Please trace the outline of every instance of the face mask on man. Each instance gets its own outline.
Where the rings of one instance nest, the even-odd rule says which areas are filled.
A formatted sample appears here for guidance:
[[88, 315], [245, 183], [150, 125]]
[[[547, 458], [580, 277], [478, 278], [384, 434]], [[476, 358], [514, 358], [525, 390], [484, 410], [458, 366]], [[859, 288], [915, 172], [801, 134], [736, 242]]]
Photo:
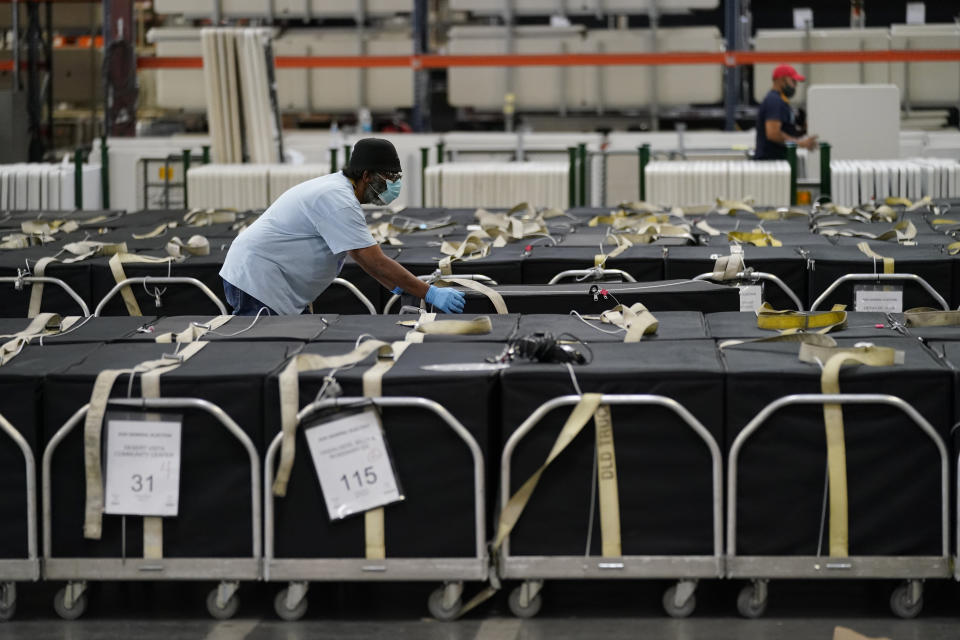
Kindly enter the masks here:
[[365, 198], [366, 202], [376, 205], [386, 205], [392, 202], [399, 196], [401, 189], [401, 176], [394, 180], [389, 180], [384, 175], [376, 174], [367, 186], [365, 190]]
[[402, 177], [399, 177], [395, 180], [385, 180], [386, 184], [385, 189], [379, 194], [379, 198], [383, 204], [389, 204], [397, 199], [401, 191], [401, 187]]
[[782, 93], [788, 98], [790, 98], [794, 96], [796, 92], [796, 86], [788, 83], [785, 83], [782, 89]]

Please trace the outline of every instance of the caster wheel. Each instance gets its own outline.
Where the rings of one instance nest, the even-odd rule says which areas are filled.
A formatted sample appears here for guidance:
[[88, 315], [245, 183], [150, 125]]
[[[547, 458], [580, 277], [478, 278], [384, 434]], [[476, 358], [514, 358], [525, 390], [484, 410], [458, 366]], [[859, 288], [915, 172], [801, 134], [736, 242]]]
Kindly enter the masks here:
[[513, 589], [510, 594], [508, 600], [508, 604], [511, 611], [516, 617], [525, 619], [533, 617], [537, 615], [542, 605], [541, 592], [529, 601], [526, 607], [521, 605], [521, 591], [522, 587], [518, 586]]
[[906, 583], [899, 586], [892, 592], [890, 600], [890, 606], [891, 610], [897, 617], [905, 619], [911, 619], [916, 617], [922, 609], [923, 605], [923, 600], [922, 596], [914, 603], [909, 603], [909, 587]]
[[0, 605], [0, 622], [4, 622], [8, 621], [13, 618], [16, 611], [16, 603], [15, 601], [6, 606]]
[[759, 618], [764, 614], [767, 607], [767, 599], [757, 602], [753, 599], [756, 588], [752, 583], [744, 587], [739, 593], [737, 600], [737, 607], [739, 612], [743, 617], [751, 619]]
[[68, 607], [66, 603], [66, 587], [62, 587], [56, 594], [54, 600], [54, 608], [57, 615], [64, 620], [75, 620], [82, 616], [87, 607], [87, 599], [85, 593], [75, 600], [72, 607]]
[[285, 588], [278, 593], [274, 600], [274, 609], [276, 613], [282, 620], [289, 621], [294, 621], [298, 620], [304, 616], [308, 607], [308, 601], [306, 597], [302, 598], [298, 604], [292, 608], [288, 608], [287, 602], [288, 589]]
[[224, 607], [219, 607], [217, 602], [218, 588], [214, 588], [209, 593], [206, 600], [207, 610], [212, 617], [218, 620], [226, 620], [231, 618], [236, 614], [239, 607], [239, 599], [235, 594], [226, 602]]
[[442, 621], [450, 621], [456, 619], [462, 608], [462, 599], [459, 597], [451, 608], [445, 608], [443, 603], [444, 589], [445, 588], [441, 587], [434, 590], [430, 595], [428, 599], [428, 608], [431, 615], [436, 619]]
[[663, 596], [662, 602], [664, 609], [668, 615], [674, 618], [685, 618], [690, 616], [694, 611], [696, 607], [696, 597], [693, 593], [682, 606], [678, 607], [675, 601], [677, 586], [673, 585], [666, 590]]

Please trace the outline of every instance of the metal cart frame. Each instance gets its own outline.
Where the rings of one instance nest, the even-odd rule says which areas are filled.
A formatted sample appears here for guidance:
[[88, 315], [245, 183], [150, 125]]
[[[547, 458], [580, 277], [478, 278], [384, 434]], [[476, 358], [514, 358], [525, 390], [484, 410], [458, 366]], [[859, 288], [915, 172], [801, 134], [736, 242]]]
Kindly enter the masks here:
[[[777, 276], [771, 273], [756, 271], [749, 269], [736, 273], [736, 282], [747, 281], [754, 283], [761, 281], [769, 281], [776, 285], [789, 297], [796, 307], [798, 311], [804, 311], [804, 305], [792, 289]], [[705, 273], [695, 276], [692, 280], [701, 281], [711, 281], [721, 284], [727, 284], [727, 281], [717, 280], [713, 280], [712, 273]]]
[[636, 283], [637, 281], [632, 275], [625, 271], [620, 269], [605, 269], [601, 267], [595, 267], [587, 269], [578, 269], [566, 270], [558, 273], [549, 280], [547, 284], [550, 285], [556, 284], [567, 278], [576, 278], [578, 282], [587, 280], [598, 281], [608, 276], [617, 276], [623, 279], [624, 282]]
[[[487, 285], [494, 286], [498, 284], [496, 280], [480, 274], [453, 274], [448, 277], [477, 281]], [[425, 283], [430, 284], [444, 278], [438, 270], [429, 275], [416, 276]], [[394, 293], [384, 306], [383, 315], [388, 315], [394, 305], [401, 297]]]
[[145, 276], [139, 277], [127, 278], [116, 284], [101, 300], [95, 309], [93, 315], [99, 317], [107, 303], [113, 298], [125, 287], [134, 284], [141, 284], [145, 286], [149, 284], [159, 285], [180, 284], [191, 285], [201, 290], [215, 305], [222, 315], [228, 315], [225, 306], [205, 284], [196, 278], [176, 276], [172, 277], [157, 277]]
[[944, 298], [923, 278], [914, 274], [904, 273], [885, 274], [875, 273], [873, 274], [845, 274], [832, 283], [810, 306], [810, 311], [815, 311], [826, 301], [828, 297], [842, 285], [847, 282], [911, 282], [919, 285], [940, 305], [943, 310], [950, 310], [949, 306]]
[[85, 301], [77, 294], [75, 290], [62, 280], [57, 278], [34, 276], [19, 275], [17, 276], [8, 276], [0, 277], [0, 283], [12, 283], [17, 291], [21, 291], [24, 284], [52, 284], [57, 286], [64, 290], [77, 304], [80, 308], [84, 317], [90, 316], [89, 308]]
[[22, 559], [0, 559], [0, 622], [10, 620], [16, 612], [16, 581], [37, 581], [40, 577], [40, 566], [37, 551], [36, 474], [35, 458], [26, 440], [4, 416], [0, 415], [0, 430], [8, 436], [20, 450], [24, 458], [26, 487], [26, 512], [27, 557]]
[[149, 410], [193, 409], [205, 412], [220, 422], [241, 444], [248, 454], [250, 470], [252, 519], [251, 523], [252, 557], [234, 558], [69, 558], [53, 557], [52, 550], [53, 511], [51, 489], [51, 473], [53, 457], [59, 445], [85, 417], [90, 404], [82, 406], [54, 435], [44, 451], [42, 464], [43, 536], [43, 576], [45, 580], [67, 580], [68, 584], [57, 593], [54, 602], [57, 613], [68, 620], [81, 616], [86, 607], [87, 580], [149, 581], [154, 580], [215, 580], [221, 582], [207, 597], [207, 608], [215, 618], [224, 619], [234, 616], [239, 604], [236, 594], [240, 580], [258, 581], [261, 577], [262, 537], [262, 502], [260, 479], [260, 459], [252, 440], [222, 408], [208, 401], [196, 398], [140, 398], [136, 399], [110, 399], [107, 406]]
[[[738, 434], [730, 448], [727, 474], [727, 577], [752, 580], [738, 596], [738, 609], [743, 616], [753, 618], [761, 616], [766, 608], [769, 579], [904, 579], [905, 583], [895, 590], [891, 599], [891, 610], [900, 617], [915, 617], [922, 607], [922, 580], [926, 578], [950, 578], [953, 574], [949, 546], [949, 464], [946, 446], [933, 427], [917, 410], [900, 398], [885, 394], [795, 394], [782, 397], [765, 406]], [[903, 413], [914, 424], [930, 437], [940, 452], [942, 504], [941, 515], [942, 555], [936, 556], [853, 556], [838, 558], [826, 556], [741, 556], [736, 553], [737, 499], [737, 478], [739, 453], [752, 435], [778, 411], [788, 406], [825, 404], [858, 405], [886, 405]]]
[[352, 283], [345, 279], [337, 277], [331, 283], [345, 288], [353, 294], [368, 311], [372, 315], [378, 315], [375, 305]]
[[444, 581], [444, 585], [432, 593], [428, 602], [430, 612], [440, 620], [452, 620], [460, 614], [464, 581], [487, 581], [489, 574], [489, 560], [486, 543], [484, 459], [479, 445], [466, 428], [439, 403], [420, 397], [342, 397], [314, 402], [303, 408], [297, 415], [298, 426], [315, 412], [330, 408], [354, 409], [367, 406], [416, 408], [432, 412], [457, 434], [470, 450], [474, 462], [475, 539], [476, 555], [468, 558], [388, 558], [377, 560], [362, 558], [276, 558], [274, 554], [274, 495], [271, 491], [277, 455], [282, 439], [280, 432], [274, 437], [266, 453], [263, 481], [265, 527], [264, 580], [270, 582], [289, 581], [288, 587], [279, 592], [274, 602], [276, 613], [285, 620], [297, 620], [305, 613], [307, 606], [306, 595], [310, 581]]
[[[540, 595], [544, 579], [552, 578], [561, 579], [677, 579], [677, 584], [668, 588], [663, 597], [663, 606], [672, 617], [686, 617], [694, 611], [696, 582], [702, 578], [720, 578], [724, 577], [723, 537], [723, 462], [719, 445], [707, 429], [680, 402], [663, 396], [646, 394], [604, 395], [600, 399], [601, 404], [614, 406], [633, 405], [652, 405], [670, 410], [698, 435], [710, 451], [712, 463], [713, 507], [713, 554], [700, 556], [624, 556], [616, 558], [573, 556], [510, 556], [509, 538], [504, 540], [498, 558], [498, 572], [500, 580], [519, 579], [525, 581], [513, 590], [509, 599], [510, 608], [518, 617], [531, 617], [538, 612], [541, 604]], [[511, 435], [504, 448], [501, 461], [500, 504], [501, 511], [510, 499], [510, 465], [514, 451], [521, 440], [548, 414], [557, 408], [577, 405], [582, 397], [578, 395], [566, 395], [549, 400], [536, 409]]]

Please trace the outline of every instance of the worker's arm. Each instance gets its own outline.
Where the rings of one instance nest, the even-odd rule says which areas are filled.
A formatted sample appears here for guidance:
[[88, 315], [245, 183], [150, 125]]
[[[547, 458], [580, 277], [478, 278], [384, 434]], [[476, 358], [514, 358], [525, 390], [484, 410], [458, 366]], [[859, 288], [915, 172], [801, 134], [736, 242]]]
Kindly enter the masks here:
[[767, 140], [781, 145], [787, 142], [795, 142], [799, 147], [811, 150], [815, 148], [817, 142], [818, 136], [809, 136], [802, 138], [793, 137], [785, 133], [782, 129], [782, 124], [780, 120], [775, 119], [765, 121], [765, 133]]
[[398, 263], [383, 253], [379, 245], [373, 245], [369, 247], [348, 251], [350, 257], [367, 273], [389, 290], [399, 287], [404, 291], [422, 299], [426, 296], [429, 285], [420, 280]]

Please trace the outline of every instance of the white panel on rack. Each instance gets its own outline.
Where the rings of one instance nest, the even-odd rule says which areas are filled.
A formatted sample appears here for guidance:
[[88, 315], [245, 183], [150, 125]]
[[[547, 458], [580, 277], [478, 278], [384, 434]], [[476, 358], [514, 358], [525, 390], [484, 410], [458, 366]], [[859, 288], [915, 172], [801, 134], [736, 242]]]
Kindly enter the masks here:
[[[367, 15], [374, 16], [392, 15], [398, 12], [412, 13], [413, 0], [218, 0], [221, 4], [221, 15], [226, 18], [269, 17], [272, 9], [273, 16], [277, 18], [337, 17], [342, 18], [355, 18], [362, 1]], [[156, 0], [154, 7], [158, 14], [181, 14], [187, 17], [211, 17], [214, 12], [214, 0]]]
[[658, 161], [649, 163], [646, 170], [647, 186], [647, 200], [656, 203], [684, 206], [714, 203], [716, 198], [729, 199], [753, 198], [758, 203], [768, 205], [786, 205], [789, 201], [789, 164], [782, 162], [722, 161]]
[[[956, 62], [900, 62], [891, 64], [892, 81], [900, 87], [903, 100], [913, 105], [944, 105], [955, 106], [960, 100], [960, 75]], [[943, 24], [911, 25], [896, 24], [890, 26], [890, 48], [896, 49], [953, 50], [960, 49], [960, 23], [947, 23]]]
[[[831, 157], [857, 159], [881, 159], [898, 157], [900, 150], [900, 126], [899, 91], [895, 85], [818, 85], [810, 88], [808, 95], [808, 130], [831, 144]], [[814, 160], [814, 164], [819, 166], [818, 160]]]
[[960, 163], [952, 159], [934, 158], [914, 158], [901, 160], [859, 161], [831, 160], [831, 180], [834, 202], [846, 206], [852, 206], [873, 201], [879, 202], [888, 197], [904, 197], [914, 201], [928, 195], [933, 198], [960, 198]]
[[563, 208], [567, 206], [569, 178], [568, 165], [563, 163], [537, 162], [515, 163], [479, 163], [466, 162], [431, 166], [426, 169], [427, 195], [427, 206], [460, 207], [511, 207], [521, 202], [527, 202], [536, 207], [552, 207]]

